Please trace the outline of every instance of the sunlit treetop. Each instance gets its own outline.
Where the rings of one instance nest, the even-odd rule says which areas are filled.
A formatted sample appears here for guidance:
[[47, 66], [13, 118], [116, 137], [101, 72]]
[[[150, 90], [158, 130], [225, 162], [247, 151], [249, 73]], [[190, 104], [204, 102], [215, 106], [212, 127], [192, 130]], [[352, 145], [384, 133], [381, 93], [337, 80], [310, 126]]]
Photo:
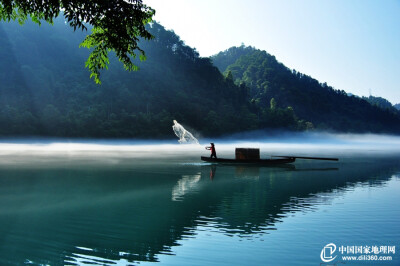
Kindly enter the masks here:
[[100, 83], [100, 70], [108, 67], [109, 62], [108, 55], [109, 51], [114, 51], [126, 70], [137, 70], [137, 66], [133, 64], [132, 59], [139, 55], [141, 61], [145, 59], [145, 53], [138, 45], [139, 38], [148, 39], [154, 37], [146, 30], [145, 25], [151, 22], [156, 10], [143, 4], [142, 0], [104, 0], [86, 1], [76, 0], [72, 1], [60, 0], [37, 0], [33, 1], [19, 0], [14, 1], [0, 0], [0, 20], [6, 21], [17, 20], [21, 25], [30, 17], [32, 20], [40, 25], [42, 20], [52, 24], [55, 18], [62, 14], [65, 19], [74, 30], [78, 29], [87, 30], [88, 25], [92, 25], [92, 32], [83, 41], [79, 46], [91, 49], [91, 54], [86, 62], [86, 66], [91, 72], [90, 78], [94, 78], [96, 83]]

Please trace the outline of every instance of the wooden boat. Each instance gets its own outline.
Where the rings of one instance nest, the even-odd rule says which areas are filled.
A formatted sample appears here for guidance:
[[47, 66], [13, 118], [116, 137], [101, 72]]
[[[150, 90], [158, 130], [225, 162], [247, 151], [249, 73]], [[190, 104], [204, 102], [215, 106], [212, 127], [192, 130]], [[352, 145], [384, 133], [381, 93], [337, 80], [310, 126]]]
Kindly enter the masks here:
[[277, 165], [291, 163], [295, 162], [296, 158], [294, 157], [285, 157], [277, 159], [239, 159], [241, 160], [235, 159], [217, 158], [213, 158], [202, 156], [201, 155], [201, 160], [208, 162], [216, 163], [229, 164], [242, 164], [263, 165], [268, 166]]
[[[323, 160], [338, 161], [338, 158], [315, 157], [295, 156], [271, 156], [271, 159], [260, 159], [260, 150], [257, 148], [235, 148], [235, 159], [217, 158], [213, 158], [201, 156], [201, 160], [208, 162], [216, 163], [231, 164], [244, 164], [261, 165], [270, 166], [286, 164], [295, 162], [296, 158], [300, 159]], [[273, 160], [272, 157], [276, 157]]]

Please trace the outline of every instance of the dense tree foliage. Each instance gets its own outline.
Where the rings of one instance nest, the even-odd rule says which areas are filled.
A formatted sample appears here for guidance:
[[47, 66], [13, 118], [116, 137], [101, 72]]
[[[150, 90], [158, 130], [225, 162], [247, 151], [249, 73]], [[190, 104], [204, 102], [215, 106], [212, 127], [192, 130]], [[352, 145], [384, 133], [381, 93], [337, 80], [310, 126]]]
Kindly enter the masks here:
[[382, 109], [390, 111], [396, 113], [400, 115], [400, 112], [386, 99], [381, 97], [371, 96], [371, 95], [368, 97], [361, 97], [368, 102], [372, 105], [376, 106]]
[[243, 44], [239, 47], [232, 47], [229, 49], [219, 53], [219, 54], [213, 57], [212, 57], [214, 65], [217, 66], [223, 73], [227, 68], [228, 66], [234, 63], [239, 58], [243, 55], [247, 55], [247, 54], [252, 52], [254, 49], [253, 47], [247, 47]]
[[12, 1], [0, 0], [0, 21], [5, 21], [18, 20], [22, 25], [29, 17], [36, 23], [41, 24], [42, 19], [52, 24], [55, 18], [59, 16], [61, 12], [68, 24], [75, 29], [87, 30], [87, 25], [92, 26], [92, 33], [86, 36], [81, 45], [92, 50], [86, 63], [96, 83], [100, 83], [99, 75], [101, 69], [106, 68], [109, 62], [108, 51], [114, 51], [117, 56], [127, 70], [135, 70], [138, 68], [132, 62], [131, 57], [135, 58], [138, 52], [142, 60], [145, 54], [138, 44], [139, 38], [149, 39], [153, 36], [146, 30], [145, 25], [151, 21], [155, 11], [151, 8], [143, 4], [142, 0], [132, 0], [128, 1], [122, 0], [102, 1], [98, 0], [94, 1], [72, 1], [60, 0], [28, 1], [24, 0]]
[[166, 30], [156, 22], [147, 30], [156, 37], [150, 41], [140, 40], [140, 45], [146, 50], [148, 59], [144, 62], [139, 62], [140, 72], [126, 72], [115, 57], [110, 57], [110, 63], [113, 67], [102, 73], [102, 85], [98, 86], [89, 80], [82, 66], [88, 54], [88, 50], [76, 49], [85, 32], [74, 32], [60, 19], [54, 21], [54, 26], [44, 25], [40, 27], [28, 22], [22, 28], [16, 23], [0, 23], [0, 116], [0, 135], [29, 135], [85, 137], [145, 137], [152, 138], [173, 137], [172, 120], [175, 119], [185, 126], [191, 126], [195, 133], [208, 136], [254, 129], [257, 129], [257, 116], [251, 110], [251, 106], [247, 100], [247, 88], [243, 86], [236, 86], [233, 81], [225, 78], [208, 58], [200, 58], [197, 52], [183, 43], [175, 33]]
[[[322, 84], [309, 76], [290, 69], [277, 61], [275, 57], [264, 51], [242, 46], [231, 48], [212, 57], [213, 62], [222, 72], [231, 73], [236, 84], [244, 84], [250, 88], [249, 96], [259, 112], [268, 113], [271, 109], [271, 99], [274, 99], [275, 105], [281, 108], [288, 108], [301, 118], [311, 122], [315, 126], [320, 129], [328, 129], [340, 131], [363, 132], [385, 132], [400, 133], [400, 115], [388, 109], [383, 109], [376, 104], [372, 105], [364, 99], [353, 96], [349, 96], [343, 91], [336, 90], [324, 83]], [[226, 67], [227, 62], [234, 62]]]
[[393, 106], [393, 107], [400, 111], [400, 103], [396, 104]]

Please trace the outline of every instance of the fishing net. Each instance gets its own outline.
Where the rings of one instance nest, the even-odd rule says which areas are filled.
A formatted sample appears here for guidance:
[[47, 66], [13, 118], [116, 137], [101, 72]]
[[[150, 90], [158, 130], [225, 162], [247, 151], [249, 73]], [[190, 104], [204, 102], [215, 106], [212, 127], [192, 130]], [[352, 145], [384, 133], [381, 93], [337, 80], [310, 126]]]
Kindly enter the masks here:
[[174, 125], [172, 127], [174, 132], [179, 139], [178, 142], [182, 144], [182, 143], [193, 144], [199, 144], [198, 140], [188, 131], [181, 125], [175, 120], [173, 120]]

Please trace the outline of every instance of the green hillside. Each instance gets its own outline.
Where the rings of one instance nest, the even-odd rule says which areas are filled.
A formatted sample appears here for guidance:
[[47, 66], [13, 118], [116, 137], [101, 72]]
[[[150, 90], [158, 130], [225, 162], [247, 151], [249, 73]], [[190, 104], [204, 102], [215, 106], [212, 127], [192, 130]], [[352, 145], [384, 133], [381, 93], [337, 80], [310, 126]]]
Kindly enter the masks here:
[[206, 135], [217, 135], [257, 128], [256, 116], [250, 112], [245, 88], [236, 86], [230, 81], [226, 80], [208, 58], [200, 58], [195, 50], [187, 46], [172, 31], [166, 31], [160, 24], [153, 24], [150, 30], [156, 38], [142, 45], [148, 59], [144, 62], [138, 62], [141, 71], [127, 72], [115, 58], [111, 59], [109, 70], [101, 73], [102, 85], [96, 85], [89, 77], [90, 73], [83, 67], [89, 51], [78, 47], [86, 32], [74, 32], [60, 20], [56, 20], [54, 27], [43, 23], [41, 27], [29, 22], [22, 27], [15, 23], [0, 23], [0, 93], [0, 135], [15, 135], [77, 137], [121, 137], [158, 138], [173, 137], [171, 126], [174, 118], [184, 125], [191, 126], [196, 132]]
[[374, 105], [381, 108], [381, 109], [388, 110], [395, 113], [400, 114], [398, 111], [387, 99], [380, 97], [370, 95], [369, 97], [361, 97], [368, 102], [372, 105]]
[[[301, 118], [312, 122], [316, 128], [350, 132], [387, 132], [396, 133], [400, 132], [400, 115], [391, 109], [386, 109], [376, 104], [372, 105], [364, 99], [353, 96], [349, 96], [343, 91], [336, 90], [324, 83], [322, 84], [311, 77], [288, 68], [281, 63], [273, 56], [264, 51], [249, 47], [233, 47], [212, 57], [213, 63], [223, 72], [227, 75], [231, 75], [237, 84], [243, 83], [250, 88], [250, 101], [256, 105], [260, 113], [266, 113], [270, 108], [272, 98], [278, 107], [284, 108], [291, 107], [296, 115]], [[265, 118], [261, 115], [261, 120]]]
[[[23, 27], [16, 23], [0, 23], [0, 136], [39, 136], [117, 138], [174, 138], [171, 121], [175, 119], [199, 136], [210, 137], [260, 129], [306, 130], [316, 128], [348, 131], [399, 132], [399, 116], [370, 105], [366, 101], [345, 95], [304, 75], [291, 71], [265, 52], [249, 47], [232, 48], [211, 59], [199, 57], [195, 49], [186, 46], [174, 32], [165, 30], [160, 24], [153, 23], [149, 29], [156, 39], [142, 42], [141, 47], [146, 51], [147, 61], [141, 62], [135, 59], [140, 68], [138, 72], [126, 72], [116, 58], [111, 56], [109, 70], [101, 72], [102, 85], [97, 85], [89, 78], [90, 72], [83, 67], [90, 50], [78, 47], [87, 32], [74, 31], [58, 18], [52, 27], [44, 22], [41, 27], [28, 21]], [[224, 75], [213, 65], [212, 59], [217, 67], [225, 66], [228, 70]]]

